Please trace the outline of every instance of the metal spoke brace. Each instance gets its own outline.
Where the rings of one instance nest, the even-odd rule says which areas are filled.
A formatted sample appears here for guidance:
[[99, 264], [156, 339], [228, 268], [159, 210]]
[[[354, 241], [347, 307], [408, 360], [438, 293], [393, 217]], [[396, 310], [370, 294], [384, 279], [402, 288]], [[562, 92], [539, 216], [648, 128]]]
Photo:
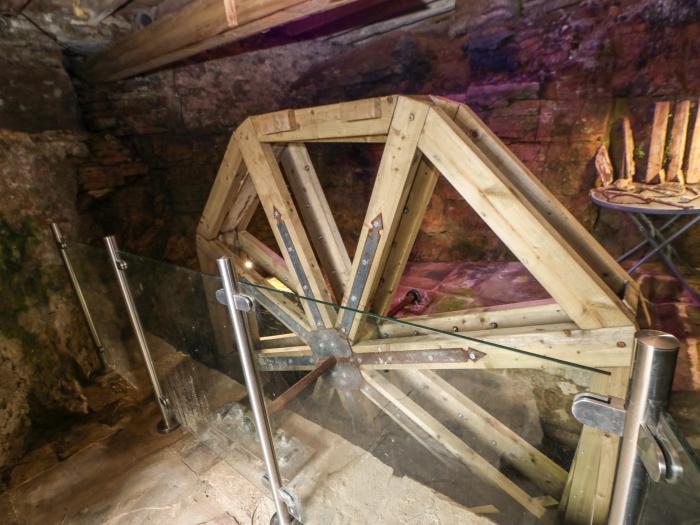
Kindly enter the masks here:
[[635, 357], [627, 400], [591, 393], [581, 393], [575, 397], [571, 412], [581, 423], [622, 437], [608, 523], [614, 525], [638, 524], [649, 483], [676, 483], [683, 475], [680, 457], [683, 453], [669, 422], [670, 416], [665, 413], [671, 388], [680, 343], [677, 338], [669, 334], [653, 330], [640, 330], [635, 335]]
[[296, 512], [294, 499], [282, 484], [279, 466], [274, 447], [269, 419], [266, 409], [262, 389], [255, 364], [252, 341], [244, 313], [251, 311], [253, 307], [252, 299], [240, 293], [236, 272], [229, 258], [223, 257], [217, 260], [218, 268], [223, 284], [223, 298], [219, 292], [219, 300], [226, 305], [234, 333], [235, 341], [240, 357], [251, 407], [253, 414], [267, 472], [263, 479], [269, 482], [276, 511], [270, 523], [282, 525], [291, 525], [298, 522], [291, 514]]
[[178, 428], [179, 424], [174, 415], [168, 399], [162, 390], [160, 384], [142, 325], [131, 291], [126, 274], [127, 264], [120, 256], [116, 239], [112, 236], [107, 236], [104, 240], [118, 283], [127, 311], [133, 329], [147, 369], [158, 405], [161, 412], [162, 418], [157, 427], [158, 432], [166, 434]]

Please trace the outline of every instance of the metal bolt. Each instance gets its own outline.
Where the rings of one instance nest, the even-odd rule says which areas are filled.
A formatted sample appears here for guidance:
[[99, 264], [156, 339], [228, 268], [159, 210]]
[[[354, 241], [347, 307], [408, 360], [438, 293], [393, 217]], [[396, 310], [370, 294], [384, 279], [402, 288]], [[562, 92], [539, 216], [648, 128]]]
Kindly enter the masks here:
[[410, 120], [408, 121], [412, 121], [416, 118], [415, 117], [414, 113], [410, 113], [408, 119]]
[[458, 332], [459, 330], [460, 329], [456, 326], [453, 326], [452, 329], [453, 332]]
[[428, 358], [428, 360], [432, 362], [433, 360], [434, 362], [434, 357], [433, 355], [429, 355]]
[[408, 207], [405, 207], [403, 211], [404, 214], [408, 214], [409, 212], [409, 211]]
[[494, 329], [498, 327], [498, 323], [496, 322], [492, 322], [489, 324], [489, 328]]
[[125, 262], [127, 261], [121, 260], [121, 259], [117, 261], [117, 265], [120, 270], [127, 270], [128, 266], [129, 265]]
[[471, 351], [468, 354], [468, 358], [473, 361], [475, 361], [477, 357], [475, 352]]

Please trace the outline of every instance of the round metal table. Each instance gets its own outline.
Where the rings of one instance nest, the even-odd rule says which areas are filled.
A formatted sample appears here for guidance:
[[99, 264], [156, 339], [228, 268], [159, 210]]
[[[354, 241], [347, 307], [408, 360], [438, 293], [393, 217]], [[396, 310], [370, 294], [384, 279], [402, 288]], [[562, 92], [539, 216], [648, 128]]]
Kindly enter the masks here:
[[[621, 262], [648, 244], [652, 248], [627, 270], [631, 274], [645, 262], [658, 253], [670, 270], [689, 293], [695, 303], [700, 305], [700, 295], [690, 284], [675, 264], [674, 259], [682, 264], [692, 273], [700, 274], [693, 266], [684, 260], [673, 246], [672, 242], [700, 221], [700, 199], [697, 191], [689, 188], [685, 193], [674, 196], [660, 196], [651, 189], [648, 193], [643, 190], [638, 193], [639, 197], [606, 188], [597, 188], [590, 191], [592, 201], [598, 206], [621, 212], [630, 218], [645, 239], [616, 259]], [[684, 218], [688, 220], [670, 235], [664, 235], [674, 223]], [[668, 219], [659, 227], [654, 226], [653, 216], [664, 216]], [[644, 196], [658, 199], [651, 202], [642, 202]]]

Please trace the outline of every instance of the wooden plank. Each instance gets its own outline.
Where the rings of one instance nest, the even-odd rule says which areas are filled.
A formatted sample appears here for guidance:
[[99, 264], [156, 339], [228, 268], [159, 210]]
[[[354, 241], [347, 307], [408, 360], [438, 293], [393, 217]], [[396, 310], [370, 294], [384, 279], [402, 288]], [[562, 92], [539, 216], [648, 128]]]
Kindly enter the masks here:
[[[549, 371], [558, 370], [560, 374], [566, 374], [570, 366], [546, 360], [539, 356], [553, 357], [570, 363], [606, 369], [630, 367], [635, 327], [608, 328], [592, 330], [577, 330], [573, 324], [559, 325], [546, 325], [472, 332], [462, 334], [482, 340], [509, 346], [536, 354], [530, 356], [504, 349], [496, 348], [482, 342], [470, 341], [451, 336], [436, 335], [364, 340], [353, 344], [353, 351], [358, 355], [369, 352], [423, 351], [440, 349], [471, 348], [484, 352], [485, 356], [475, 362], [421, 365], [420, 369], [545, 369]], [[265, 352], [271, 355], [282, 354], [292, 356], [310, 355], [310, 348], [305, 345], [268, 348]], [[390, 363], [371, 365], [361, 364], [361, 368], [382, 370], [407, 369], [407, 365]], [[311, 367], [299, 367], [303, 370]]]
[[[550, 324], [565, 323], [571, 320], [556, 303], [549, 299], [507, 305], [475, 308], [465, 310], [435, 314], [402, 317], [400, 321], [405, 321], [435, 329], [453, 332], [463, 332], [501, 328], [521, 327]], [[397, 337], [414, 335], [416, 328], [395, 322], [387, 321], [379, 324], [379, 332], [382, 337]]]
[[[610, 505], [619, 445], [619, 438], [590, 427], [583, 426], [574, 461], [567, 480], [568, 496], [562, 503], [560, 507], [564, 515], [564, 523], [578, 525], [590, 524], [601, 525], [606, 524]], [[596, 375], [592, 377], [591, 390], [593, 392], [625, 398], [630, 367], [611, 369], [611, 376]]]
[[282, 155], [282, 165], [289, 185], [297, 203], [300, 207], [300, 213], [317, 254], [321, 265], [324, 270], [333, 290], [336, 299], [343, 297], [351, 268], [351, 262], [327, 200], [305, 145], [301, 143], [289, 144]]
[[[294, 111], [294, 117], [298, 126], [296, 130], [282, 131], [273, 134], [258, 135], [258, 140], [265, 142], [288, 142], [343, 138], [357, 136], [363, 136], [387, 135], [398, 96], [389, 96], [380, 98], [338, 103], [310, 108], [298, 109]], [[370, 100], [372, 104], [378, 103], [381, 109], [381, 116], [377, 118], [346, 121], [349, 115], [365, 112], [365, 107]], [[267, 129], [272, 126], [267, 122], [274, 117], [275, 113], [251, 117], [257, 129]]]
[[382, 107], [379, 99], [375, 98], [359, 100], [350, 105], [341, 105], [340, 110], [340, 118], [347, 122], [351, 122], [355, 121], [381, 118], [382, 114]]
[[614, 123], [611, 133], [611, 152], [615, 178], [622, 179], [633, 180], [635, 173], [634, 148], [634, 142], [630, 120], [629, 116], [625, 116]]
[[540, 214], [526, 196], [522, 195], [471, 139], [438, 108], [431, 108], [418, 146], [462, 196], [581, 329], [632, 324], [630, 311], [603, 281]]
[[545, 508], [526, 493], [512, 481], [462, 441], [437, 420], [379, 373], [373, 372], [362, 372], [364, 378], [371, 386], [385, 397], [407, 417], [442, 445], [461, 462], [479, 476], [501, 489], [536, 517], [542, 517], [546, 512]]
[[676, 103], [673, 116], [673, 121], [668, 146], [668, 164], [666, 172], [668, 181], [673, 181], [684, 182], [684, 175], [682, 171], [686, 142], [690, 112], [690, 100], [684, 100]]
[[231, 28], [245, 25], [302, 2], [302, 0], [195, 0], [178, 11], [165, 16], [151, 24], [129, 35], [104, 51], [99, 52], [86, 60], [84, 74], [91, 80], [112, 80], [123, 71], [129, 70], [168, 54], [209, 39]]
[[[353, 262], [349, 281], [341, 304], [347, 305], [350, 299], [351, 288], [356, 276], [360, 270], [366, 273], [365, 285], [359, 297], [356, 308], [363, 310], [370, 305], [375, 291], [384, 272], [384, 268], [401, 219], [410, 188], [417, 169], [419, 156], [416, 148], [429, 108], [426, 104], [403, 97], [399, 97], [382, 157], [380, 163]], [[372, 221], [381, 217], [382, 229], [372, 260], [363, 262], [362, 252], [372, 226]], [[356, 340], [362, 317], [345, 310], [338, 317], [338, 329], [345, 315], [355, 315], [346, 335], [352, 343]]]
[[247, 228], [253, 215], [259, 204], [259, 201], [255, 187], [246, 170], [246, 175], [242, 183], [233, 198], [233, 202], [220, 227], [220, 233], [225, 233], [235, 231], [242, 231]]
[[691, 184], [696, 184], [700, 182], [700, 99], [695, 99], [695, 110], [689, 128], [688, 151], [685, 169], [686, 177], [686, 183]]
[[271, 275], [277, 278], [288, 287], [292, 287], [294, 282], [291, 277], [287, 266], [283, 258], [281, 257], [261, 241], [247, 231], [237, 232], [237, 239], [238, 245], [254, 264], [262, 268]]
[[[293, 271], [294, 266], [284, 241], [277, 226], [278, 219], [284, 221], [300, 265], [308, 281], [309, 290], [302, 289], [299, 276], [294, 271], [290, 272], [295, 281], [298, 294], [330, 302], [331, 297], [312, 248], [272, 149], [269, 144], [261, 143], [257, 140], [257, 133], [250, 118], [246, 120], [235, 132], [241, 152], [260, 199], [288, 268]], [[312, 326], [333, 326], [336, 316], [334, 309], [327, 305], [316, 303], [321, 319], [315, 321], [308, 301], [302, 301], [305, 310]]]
[[307, 143], [357, 143], [378, 144], [386, 142], [387, 136], [385, 135], [373, 135], [349, 137], [334, 137], [323, 139], [324, 138], [306, 140]]
[[[631, 280], [630, 276], [549, 190], [479, 118], [467, 105], [460, 105], [455, 117], [455, 123], [465, 132], [484, 155], [499, 169], [501, 173], [524, 197], [558, 233], [590, 266], [608, 285], [615, 293], [621, 295], [624, 291], [625, 283]], [[442, 108], [441, 98], [432, 97]]]
[[668, 119], [670, 111], [670, 102], [664, 101], [655, 103], [654, 114], [647, 156], [647, 164], [644, 182], [649, 183], [658, 182], [662, 182], [666, 179], [660, 175], [663, 165], [666, 141], [668, 123]]
[[317, 379], [334, 366], [336, 362], [336, 358], [331, 356], [320, 360], [314, 369], [312, 370], [283, 393], [269, 403], [269, 414], [272, 415], [281, 410], [290, 402], [313, 383]]
[[452, 421], [467, 428], [483, 445], [496, 451], [509, 463], [547, 494], [557, 499], [561, 497], [567, 477], [567, 472], [548, 457], [485, 410], [471, 399], [434, 372], [425, 370], [403, 370], [391, 372], [398, 376], [423, 396], [448, 413]]
[[291, 0], [290, 7], [277, 10], [247, 23], [242, 23], [239, 19], [239, 25], [214, 36], [186, 45], [181, 45], [175, 49], [148, 57], [143, 57], [139, 60], [132, 58], [129, 64], [124, 64], [97, 72], [91, 72], [90, 79], [104, 81], [122, 79], [175, 62], [194, 55], [268, 30], [275, 27], [316, 14], [323, 13], [359, 1], [357, 0], [308, 0], [300, 2]]
[[247, 171], [238, 145], [233, 135], [230, 140], [207, 201], [197, 229], [197, 234], [206, 239], [213, 239], [218, 236], [224, 220], [242, 187], [246, 178]]
[[[474, 338], [512, 347], [536, 354], [527, 355], [491, 346], [482, 342], [467, 340], [445, 335], [425, 335], [365, 340], [357, 342], [353, 347], [354, 353], [381, 352], [417, 351], [454, 348], [472, 348], [487, 354], [476, 362], [445, 364], [438, 366], [425, 366], [426, 369], [449, 369], [468, 368], [473, 369], [530, 368], [538, 369], [567, 367], [537, 356], [553, 357], [571, 363], [601, 368], [630, 367], [635, 327], [616, 327], [587, 330], [579, 330], [567, 324], [520, 327], [469, 332], [462, 334]], [[384, 365], [373, 367], [383, 369], [404, 368], [402, 364], [388, 366]]]
[[383, 315], [388, 312], [393, 297], [410, 255], [436, 184], [440, 174], [430, 163], [423, 159], [419, 164], [407, 201], [403, 216], [401, 217], [397, 232], [386, 263], [385, 268], [372, 304], [372, 311]]
[[259, 135], [266, 135], [278, 133], [286, 131], [291, 131], [297, 129], [298, 125], [295, 118], [294, 110], [288, 109], [267, 114], [267, 118], [254, 121], [254, 123], [256, 130]]

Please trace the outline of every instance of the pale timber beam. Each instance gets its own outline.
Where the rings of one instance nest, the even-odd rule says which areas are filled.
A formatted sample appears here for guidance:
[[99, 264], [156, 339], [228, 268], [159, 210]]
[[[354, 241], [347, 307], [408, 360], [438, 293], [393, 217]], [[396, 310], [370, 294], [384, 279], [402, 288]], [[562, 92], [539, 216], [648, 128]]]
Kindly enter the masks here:
[[550, 299], [487, 307], [474, 308], [450, 312], [413, 316], [400, 317], [399, 321], [385, 321], [379, 324], [379, 334], [384, 337], [397, 337], [415, 335], [422, 330], [417, 327], [402, 323], [412, 323], [435, 330], [442, 330], [452, 332], [466, 332], [499, 328], [507, 328], [566, 323], [571, 321], [559, 305]]
[[[410, 367], [425, 369], [545, 369], [567, 368], [573, 364], [606, 369], [630, 367], [635, 327], [617, 327], [592, 330], [577, 330], [574, 324], [557, 324], [466, 332], [459, 334], [510, 347], [537, 355], [528, 355], [492, 346], [484, 342], [471, 341], [456, 337], [439, 335], [387, 338], [363, 340], [353, 344], [353, 350], [359, 357], [364, 353], [382, 352], [423, 351], [460, 348], [465, 349], [471, 348], [486, 354], [478, 360], [459, 363], [425, 363], [420, 365], [385, 362], [381, 364], [360, 364], [362, 369], [390, 370]], [[300, 346], [271, 348], [265, 351], [270, 355], [281, 354], [293, 356], [307, 356], [310, 351], [308, 346]], [[570, 364], [557, 363], [542, 357], [560, 359]]]
[[[532, 353], [538, 355], [528, 355], [492, 346], [482, 342], [466, 340], [451, 336], [433, 335], [366, 340], [359, 341], [353, 347], [354, 353], [416, 351], [457, 348], [472, 348], [487, 354], [476, 362], [442, 364], [438, 366], [425, 366], [426, 369], [475, 368], [530, 368], [539, 369], [558, 368], [566, 366], [537, 356], [549, 357], [580, 365], [601, 368], [630, 367], [633, 339], [635, 330], [634, 326], [605, 328], [589, 330], [579, 330], [570, 324], [520, 327], [469, 332], [460, 334]], [[381, 365], [381, 368], [401, 368], [405, 365]]]
[[[90, 57], [83, 69], [83, 75], [94, 81], [108, 81], [126, 78], [170, 64], [208, 50], [260, 33], [289, 22], [329, 11], [359, 1], [351, 0], [197, 0], [176, 13], [166, 16], [111, 47]], [[157, 25], [157, 30], [149, 29]]]
[[197, 234], [208, 240], [216, 238], [220, 232], [224, 221], [247, 178], [247, 169], [234, 135], [230, 139], [221, 164], [219, 168], [197, 229]]
[[[311, 245], [281, 171], [271, 145], [259, 142], [256, 131], [251, 120], [247, 119], [235, 132], [241, 152], [284, 259], [296, 282], [296, 290], [300, 295], [330, 302], [331, 296]], [[337, 317], [333, 307], [304, 299], [302, 303], [311, 324], [317, 328], [332, 327]]]
[[550, 223], [542, 217], [528, 197], [520, 192], [516, 187], [458, 125], [452, 122], [438, 107], [430, 109], [419, 145], [421, 150], [464, 198], [580, 328], [629, 325], [633, 323], [631, 312], [607, 285], [567, 243]]
[[509, 463], [549, 495], [557, 499], [561, 498], [567, 478], [567, 472], [548, 457], [485, 410], [470, 398], [432, 371], [414, 370], [391, 371], [390, 379], [397, 375], [401, 382], [409, 385], [422, 397], [430, 399], [432, 403], [448, 413], [453, 422], [468, 429], [483, 445], [496, 451]]
[[[355, 309], [364, 310], [370, 305], [387, 261], [404, 209], [407, 197], [418, 166], [419, 155], [416, 148], [429, 108], [426, 104], [403, 97], [399, 97], [390, 127], [387, 140], [380, 163], [354, 257], [349, 281], [346, 286], [346, 292], [341, 304]], [[343, 332], [351, 342], [356, 341], [363, 316], [347, 310], [341, 310], [338, 316], [337, 328]]]
[[259, 204], [259, 201], [255, 187], [246, 170], [246, 176], [235, 195], [235, 199], [224, 219], [220, 228], [221, 234], [236, 231], [244, 231], [248, 226]]
[[421, 159], [412, 186], [406, 201], [406, 205], [397, 230], [377, 291], [373, 300], [372, 311], [383, 315], [387, 313], [390, 307], [392, 299], [404, 271], [416, 238], [439, 176], [437, 171], [427, 160]]
[[462, 463], [479, 476], [488, 481], [505, 492], [533, 515], [539, 518], [545, 514], [545, 508], [471, 448], [392, 383], [380, 374], [375, 372], [363, 372], [363, 376], [370, 386], [381, 394], [415, 424], [444, 447]]
[[351, 142], [353, 137], [364, 140], [365, 137], [386, 137], [398, 98], [397, 96], [388, 96], [348, 102], [344, 102], [309, 108], [277, 111], [270, 113], [251, 117], [258, 134], [257, 138], [262, 142], [285, 142], [328, 141]]
[[483, 122], [471, 109], [464, 105], [436, 97], [431, 97], [441, 108], [455, 110], [454, 121], [501, 172], [527, 199], [557, 231], [610, 287], [616, 294], [621, 295], [625, 289], [625, 284], [632, 280], [614, 259], [549, 190]]
[[319, 259], [321, 266], [325, 269], [336, 299], [343, 297], [351, 266], [351, 262], [325, 195], [305, 145], [301, 143], [291, 143], [285, 148], [281, 159], [286, 178], [300, 208], [300, 213]]

